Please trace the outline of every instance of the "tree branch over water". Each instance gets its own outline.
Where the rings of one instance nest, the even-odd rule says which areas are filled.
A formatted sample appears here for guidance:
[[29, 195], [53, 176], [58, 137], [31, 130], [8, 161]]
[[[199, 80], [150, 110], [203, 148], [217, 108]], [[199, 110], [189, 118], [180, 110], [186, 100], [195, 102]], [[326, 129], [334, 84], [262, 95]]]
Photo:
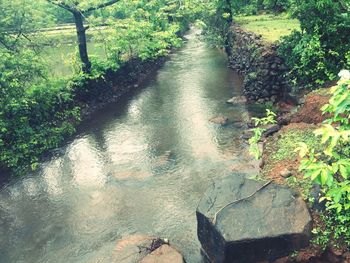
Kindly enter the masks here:
[[111, 1], [104, 3], [101, 4], [94, 7], [91, 7], [87, 9], [82, 11], [82, 13], [86, 14], [84, 13], [86, 13], [100, 9], [114, 4], [120, 1], [121, 0], [111, 0]]
[[47, 0], [48, 2], [64, 9], [72, 13], [74, 17], [74, 21], [75, 23], [78, 41], [78, 45], [80, 58], [82, 63], [82, 69], [84, 73], [90, 73], [91, 69], [91, 64], [88, 53], [87, 49], [86, 30], [89, 28], [84, 26], [85, 14], [90, 12], [110, 6], [120, 1], [121, 0], [112, 0], [99, 4], [90, 7], [84, 10], [78, 7], [79, 2], [75, 1], [71, 2], [72, 1], [67, 1]]

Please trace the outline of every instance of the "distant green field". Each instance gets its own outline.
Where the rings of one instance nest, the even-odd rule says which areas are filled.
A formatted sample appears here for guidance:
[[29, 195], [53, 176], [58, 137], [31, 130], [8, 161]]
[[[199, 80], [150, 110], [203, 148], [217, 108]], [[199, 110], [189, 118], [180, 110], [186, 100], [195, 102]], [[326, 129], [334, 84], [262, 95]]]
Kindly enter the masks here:
[[[76, 44], [60, 44], [57, 46], [49, 46], [44, 48], [43, 53], [47, 62], [49, 66], [48, 70], [51, 76], [58, 77], [70, 77], [73, 73], [73, 62], [75, 57], [77, 46]], [[99, 45], [89, 41], [88, 46], [88, 50], [90, 57], [95, 56], [103, 59], [106, 58], [105, 52], [103, 48]]]
[[[42, 53], [49, 66], [48, 70], [50, 75], [56, 77], [70, 77], [73, 73], [73, 63], [77, 49], [75, 28], [72, 26], [61, 26], [63, 27], [58, 27], [51, 30], [43, 30], [44, 38], [45, 43], [46, 42], [50, 44], [45, 47]], [[88, 47], [89, 56], [92, 57], [93, 56], [105, 59], [106, 57], [105, 51], [101, 45], [94, 43], [94, 36], [101, 33], [105, 33], [107, 30], [101, 27], [99, 28], [92, 28], [87, 31]]]
[[279, 16], [271, 15], [257, 15], [255, 16], [239, 16], [234, 19], [237, 23], [247, 30], [261, 35], [264, 40], [270, 42], [274, 42], [278, 40], [283, 36], [289, 35], [293, 30], [300, 30], [300, 25], [298, 20], [289, 18], [287, 15], [277, 15]]

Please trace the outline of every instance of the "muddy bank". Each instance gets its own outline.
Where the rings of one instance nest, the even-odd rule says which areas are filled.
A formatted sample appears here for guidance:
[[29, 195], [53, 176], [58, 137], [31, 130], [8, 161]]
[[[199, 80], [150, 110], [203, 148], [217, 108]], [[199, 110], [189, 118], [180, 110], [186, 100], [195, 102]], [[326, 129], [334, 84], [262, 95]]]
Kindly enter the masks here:
[[[320, 108], [329, 101], [328, 89], [324, 89], [315, 92], [311, 92], [301, 99], [302, 104], [295, 108], [291, 108], [286, 113], [280, 106], [280, 119], [284, 120], [284, 126], [278, 132], [264, 140], [262, 161], [263, 165], [260, 172], [261, 177], [281, 185], [286, 185], [298, 191], [304, 198], [308, 202], [312, 217], [313, 223], [313, 228], [324, 229], [324, 223], [320, 218], [320, 214], [325, 209], [324, 204], [319, 202], [319, 190], [318, 186], [311, 183], [301, 182], [303, 175], [299, 170], [300, 163], [301, 159], [295, 149], [300, 141], [317, 148], [321, 143], [313, 134], [314, 130], [318, 128], [327, 116], [322, 115]], [[328, 246], [326, 249], [312, 242], [308, 247], [281, 259], [275, 261], [281, 263], [303, 263], [350, 262], [350, 254], [348, 249], [340, 244], [340, 247]], [[307, 200], [311, 196], [316, 200], [311, 203]]]

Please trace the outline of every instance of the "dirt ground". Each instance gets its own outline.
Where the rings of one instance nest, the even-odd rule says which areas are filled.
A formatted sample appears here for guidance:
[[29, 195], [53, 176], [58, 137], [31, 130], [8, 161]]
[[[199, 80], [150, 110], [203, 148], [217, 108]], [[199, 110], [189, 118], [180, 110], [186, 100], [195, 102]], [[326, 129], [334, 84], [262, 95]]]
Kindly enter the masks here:
[[[323, 115], [320, 108], [328, 102], [329, 96], [326, 92], [322, 92], [321, 94], [313, 92], [306, 96], [304, 104], [300, 106], [296, 112], [290, 115], [288, 120], [289, 124], [283, 126], [281, 130], [265, 140], [265, 145], [269, 144], [268, 150], [264, 150], [262, 163], [263, 165], [261, 172], [262, 176], [279, 184], [287, 184], [287, 177], [293, 176], [301, 179], [303, 175], [298, 170], [300, 163], [300, 157], [291, 154], [291, 157], [278, 161], [272, 160], [271, 156], [276, 148], [277, 142], [283, 133], [290, 131], [292, 129], [301, 131], [309, 129], [315, 129], [328, 117]], [[300, 251], [295, 255], [279, 259], [273, 263], [326, 263], [337, 263], [339, 262], [350, 263], [350, 252], [345, 249], [328, 248], [324, 250], [320, 247], [316, 245], [310, 244], [310, 246]], [[320, 218], [319, 214], [311, 209], [311, 213], [313, 218], [314, 227], [323, 228], [322, 221]], [[286, 109], [291, 112], [291, 107], [287, 107], [283, 104], [282, 111], [285, 114]]]

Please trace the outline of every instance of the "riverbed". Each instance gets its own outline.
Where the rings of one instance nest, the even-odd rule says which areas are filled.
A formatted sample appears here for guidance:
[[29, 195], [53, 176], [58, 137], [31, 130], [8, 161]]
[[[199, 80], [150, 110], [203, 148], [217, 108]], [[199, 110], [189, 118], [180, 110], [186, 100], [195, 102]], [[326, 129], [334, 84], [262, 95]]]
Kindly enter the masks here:
[[[184, 47], [172, 53], [163, 67], [147, 81], [145, 86], [93, 115], [91, 119], [82, 124], [76, 137], [55, 152], [50, 160], [42, 163], [37, 173], [21, 178], [13, 179], [0, 189], [0, 262], [8, 263], [13, 262], [111, 262], [116, 242], [124, 237], [134, 234], [153, 235], [168, 238], [173, 246], [182, 252], [188, 263], [201, 262], [200, 247], [196, 232], [196, 207], [204, 191], [214, 180], [233, 175], [231, 168], [235, 163], [246, 161], [246, 147], [239, 138], [243, 129], [242, 124], [248, 120], [250, 113], [244, 104], [229, 105], [224, 102], [231, 97], [241, 95], [242, 78], [227, 67], [227, 59], [224, 52], [209, 47], [201, 41], [197, 31], [193, 30], [187, 35]], [[228, 125], [223, 126], [212, 123], [208, 120], [221, 115], [229, 117]]]

